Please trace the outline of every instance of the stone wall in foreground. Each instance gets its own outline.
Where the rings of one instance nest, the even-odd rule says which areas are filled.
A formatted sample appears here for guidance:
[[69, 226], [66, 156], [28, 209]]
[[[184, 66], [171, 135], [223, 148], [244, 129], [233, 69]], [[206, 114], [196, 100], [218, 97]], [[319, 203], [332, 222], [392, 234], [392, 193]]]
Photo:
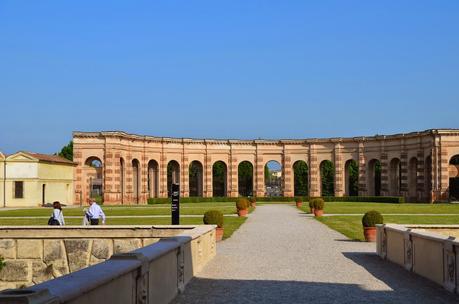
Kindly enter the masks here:
[[50, 227], [22, 227], [0, 227], [0, 256], [4, 256], [5, 266], [0, 273], [0, 289], [27, 287], [36, 284], [71, 273], [107, 260], [114, 254], [126, 253], [157, 242], [162, 238], [173, 237], [188, 230], [192, 230], [193, 226], [136, 226], [92, 226], [84, 227], [80, 226]]

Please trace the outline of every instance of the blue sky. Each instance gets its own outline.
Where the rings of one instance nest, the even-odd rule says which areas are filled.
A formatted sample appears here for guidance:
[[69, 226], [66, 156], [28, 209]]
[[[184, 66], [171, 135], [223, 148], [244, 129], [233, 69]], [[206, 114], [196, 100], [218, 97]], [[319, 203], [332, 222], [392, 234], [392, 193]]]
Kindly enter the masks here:
[[70, 140], [72, 131], [122, 130], [134, 133], [162, 136], [212, 138], [292, 138], [328, 137], [387, 134], [435, 128], [458, 128], [459, 77], [459, 1], [236, 1], [38, 1], [0, 0], [0, 150], [9, 153], [19, 150], [53, 153]]

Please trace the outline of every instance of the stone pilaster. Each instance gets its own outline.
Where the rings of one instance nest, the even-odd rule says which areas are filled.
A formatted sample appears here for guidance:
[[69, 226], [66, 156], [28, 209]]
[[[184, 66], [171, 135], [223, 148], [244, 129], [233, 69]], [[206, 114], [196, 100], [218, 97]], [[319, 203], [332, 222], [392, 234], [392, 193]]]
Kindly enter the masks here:
[[104, 153], [103, 170], [103, 189], [104, 203], [111, 204], [117, 202], [117, 191], [115, 187], [116, 181], [116, 174], [115, 176], [116, 169], [115, 154], [110, 147], [106, 146], [104, 150], [105, 154]]
[[389, 162], [387, 152], [383, 151], [382, 150], [380, 159], [381, 167], [381, 192], [381, 196], [388, 196], [389, 194]]
[[368, 195], [367, 186], [367, 167], [365, 155], [364, 143], [360, 141], [358, 150], [359, 154], [359, 158], [358, 162], [359, 168], [358, 189], [359, 187], [358, 194], [360, 196], [364, 196]]
[[310, 151], [309, 156], [309, 165], [310, 163], [309, 170], [310, 174], [309, 183], [310, 183], [309, 188], [310, 197], [317, 197], [321, 196], [321, 185], [320, 170], [318, 160], [316, 153], [314, 144], [311, 144], [309, 148]]
[[293, 174], [291, 158], [290, 156], [286, 154], [285, 150], [284, 149], [284, 154], [282, 168], [283, 172], [282, 176], [283, 178], [282, 182], [283, 186], [283, 196], [286, 197], [292, 197], [294, 196], [293, 185]]
[[439, 163], [440, 172], [439, 176], [440, 184], [440, 200], [445, 201], [449, 200], [449, 162], [447, 148], [440, 145], [439, 154]]
[[159, 181], [160, 197], [164, 198], [168, 197], [167, 186], [167, 157], [163, 154], [165, 153], [161, 153], [159, 169]]
[[335, 191], [334, 195], [338, 197], [340, 197], [344, 195], [345, 191], [345, 183], [344, 178], [345, 178], [343, 161], [341, 153], [341, 145], [340, 143], [336, 143], [334, 149], [334, 156], [335, 178]]
[[264, 172], [264, 168], [263, 157], [257, 154], [256, 158], [255, 173], [255, 180], [254, 178], [255, 184], [255, 195], [258, 197], [264, 197], [265, 195], [265, 191]]
[[229, 185], [228, 189], [230, 198], [231, 197], [237, 197], [239, 196], [238, 183], [238, 161], [236, 157], [232, 156], [231, 157], [230, 162], [228, 167], [229, 173]]
[[212, 163], [212, 159], [210, 155], [206, 155], [205, 159], [204, 176], [204, 189], [203, 195], [206, 197], [212, 197], [213, 195], [213, 187], [212, 176], [213, 170]]
[[189, 195], [189, 167], [190, 163], [189, 162], [188, 157], [184, 152], [182, 155], [182, 160], [180, 166], [180, 193], [181, 197], [188, 197]]
[[420, 149], [417, 153], [417, 161], [418, 159], [417, 166], [417, 178], [416, 187], [417, 197], [417, 201], [422, 201], [426, 198], [424, 198], [425, 188], [425, 162], [424, 151]]
[[406, 199], [408, 196], [408, 156], [406, 151], [403, 147], [401, 154], [401, 178], [400, 191], [400, 195], [405, 197]]

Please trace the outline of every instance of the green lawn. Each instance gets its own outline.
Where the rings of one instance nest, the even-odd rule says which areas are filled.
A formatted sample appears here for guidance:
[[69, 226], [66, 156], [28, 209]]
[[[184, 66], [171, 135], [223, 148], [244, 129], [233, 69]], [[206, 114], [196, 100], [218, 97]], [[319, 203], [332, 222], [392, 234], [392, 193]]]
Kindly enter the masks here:
[[[125, 216], [148, 215], [162, 215], [167, 216], [171, 214], [170, 204], [159, 204], [157, 205], [148, 205], [127, 207], [121, 206], [102, 206], [104, 213], [108, 216]], [[234, 203], [189, 203], [187, 204], [181, 204], [180, 213], [183, 215], [203, 215], [207, 210], [214, 209], [221, 211], [224, 214], [236, 214], [236, 208]], [[28, 208], [26, 209], [21, 209], [0, 211], [0, 217], [15, 217], [22, 216], [26, 217], [41, 216], [48, 216], [52, 213], [52, 208]], [[83, 216], [83, 207], [68, 207], [63, 209], [64, 216]]]
[[[432, 204], [410, 203], [401, 204], [383, 203], [345, 202], [326, 202], [325, 205], [324, 212], [328, 214], [363, 214], [370, 210], [376, 210], [384, 214], [392, 214], [396, 213], [401, 214], [459, 214], [459, 204]], [[308, 203], [303, 203], [303, 207], [301, 209], [304, 211], [309, 212], [309, 208]]]

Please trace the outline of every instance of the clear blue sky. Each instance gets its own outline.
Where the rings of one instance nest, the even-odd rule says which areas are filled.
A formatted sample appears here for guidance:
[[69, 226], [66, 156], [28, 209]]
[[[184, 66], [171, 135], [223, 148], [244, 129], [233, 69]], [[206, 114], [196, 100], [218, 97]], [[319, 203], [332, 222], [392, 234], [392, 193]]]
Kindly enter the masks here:
[[9, 153], [21, 150], [52, 153], [58, 150], [71, 139], [71, 131], [122, 130], [135, 133], [162, 136], [210, 138], [304, 138], [387, 134], [435, 128], [459, 128], [459, 0], [431, 1], [259, 1], [36, 1], [0, 0], [0, 150]]

